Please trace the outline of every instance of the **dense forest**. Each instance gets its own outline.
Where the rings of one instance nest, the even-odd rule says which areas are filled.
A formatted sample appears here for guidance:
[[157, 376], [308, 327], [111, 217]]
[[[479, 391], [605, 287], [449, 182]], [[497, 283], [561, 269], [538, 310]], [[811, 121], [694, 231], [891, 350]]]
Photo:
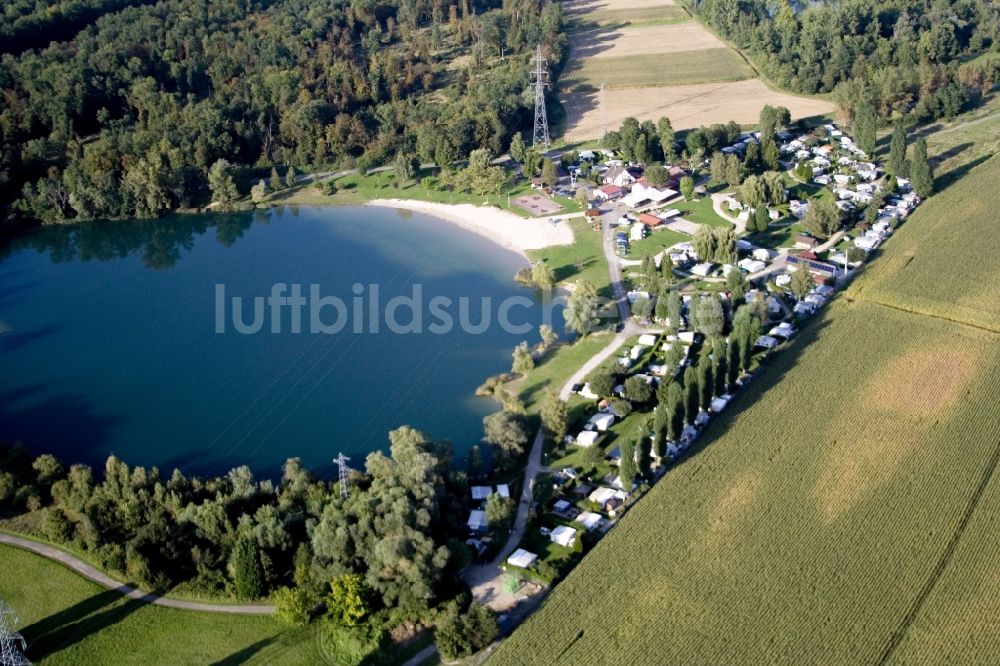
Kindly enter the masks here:
[[[462, 0], [453, 4], [444, 0], [163, 0], [110, 11], [67, 41], [3, 56], [0, 65], [0, 199], [14, 215], [42, 221], [156, 216], [168, 210], [204, 203], [209, 167], [222, 158], [236, 165], [369, 166], [389, 162], [401, 151], [427, 161], [450, 164], [480, 147], [499, 154], [514, 133], [530, 125], [532, 108], [527, 60], [538, 43], [556, 67], [566, 51], [559, 6], [548, 0]], [[94, 12], [128, 3], [79, 2]], [[19, 23], [5, 13], [3, 30], [18, 30]]]
[[369, 453], [363, 471], [352, 473], [350, 493], [343, 499], [338, 485], [315, 478], [296, 458], [286, 461], [280, 483], [256, 480], [248, 468], [240, 467], [219, 478], [189, 478], [175, 470], [169, 478], [161, 478], [157, 468], [132, 467], [111, 456], [99, 474], [84, 464], [67, 468], [51, 455], [29, 456], [22, 447], [0, 444], [0, 511], [10, 515], [32, 511], [38, 535], [85, 552], [107, 570], [148, 588], [168, 589], [182, 583], [192, 592], [253, 599], [287, 586], [316, 601], [342, 576], [358, 576], [370, 611], [385, 607], [415, 618], [459, 591], [455, 574], [468, 563], [469, 553], [463, 542], [465, 515], [459, 515], [468, 491], [464, 473], [452, 469], [450, 445], [431, 441], [418, 431], [404, 427], [390, 433], [391, 453]]
[[975, 59], [979, 54], [1000, 49], [1000, 3], [981, 0], [845, 0], [837, 2], [812, 2], [745, 0], [689, 0], [697, 14], [728, 39], [745, 49], [771, 80], [800, 93], [833, 93], [838, 104], [850, 115], [861, 102], [871, 105], [883, 119], [906, 114], [910, 120], [919, 122], [951, 117], [975, 102], [1000, 79], [1000, 58]]
[[0, 15], [0, 53], [17, 53], [30, 48], [43, 47], [54, 41], [64, 41], [106, 13], [137, 4], [150, 4], [156, 0], [64, 0], [60, 1], [44, 0], [5, 0]]

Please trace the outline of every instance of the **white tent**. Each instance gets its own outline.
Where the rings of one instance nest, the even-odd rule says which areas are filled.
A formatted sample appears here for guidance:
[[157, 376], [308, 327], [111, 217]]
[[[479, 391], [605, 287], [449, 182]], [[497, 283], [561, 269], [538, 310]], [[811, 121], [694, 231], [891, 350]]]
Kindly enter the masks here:
[[479, 510], [471, 510], [467, 523], [468, 527], [473, 530], [481, 530], [486, 528], [488, 524], [485, 515], [485, 511]]
[[492, 492], [492, 487], [488, 486], [472, 486], [471, 489], [472, 499], [477, 501], [486, 500]]
[[766, 349], [773, 349], [777, 346], [778, 342], [776, 338], [766, 335], [762, 335], [755, 341], [755, 346]]
[[695, 275], [702, 277], [707, 277], [712, 271], [714, 264], [710, 263], [700, 263], [691, 268], [690, 272]]
[[711, 412], [718, 413], [724, 410], [728, 403], [729, 399], [725, 397], [717, 397], [712, 400], [710, 406]]
[[526, 569], [531, 567], [538, 559], [538, 556], [530, 552], [520, 548], [519, 548], [507, 559], [507, 563], [517, 567]]
[[599, 431], [604, 432], [614, 423], [615, 417], [613, 414], [596, 414], [590, 418], [589, 423]]
[[596, 442], [599, 436], [598, 431], [586, 430], [579, 433], [576, 437], [576, 442], [579, 446], [588, 447], [593, 446]]
[[498, 484], [496, 488], [497, 492], [502, 498], [506, 499], [510, 499], [510, 492], [508, 484]]
[[572, 547], [575, 542], [577, 531], [573, 528], [565, 525], [561, 525], [552, 530], [549, 536], [551, 541], [565, 547]]
[[580, 523], [587, 531], [592, 530], [598, 526], [601, 520], [601, 516], [595, 512], [586, 511], [578, 515], [574, 522]]

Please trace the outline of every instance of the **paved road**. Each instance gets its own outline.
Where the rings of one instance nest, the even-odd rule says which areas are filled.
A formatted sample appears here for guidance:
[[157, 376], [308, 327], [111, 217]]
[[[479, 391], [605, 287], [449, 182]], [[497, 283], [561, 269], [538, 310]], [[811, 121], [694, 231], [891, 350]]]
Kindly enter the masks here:
[[618, 256], [615, 251], [615, 242], [611, 224], [616, 223], [619, 218], [627, 212], [627, 208], [623, 205], [618, 205], [603, 214], [601, 218], [604, 254], [608, 265], [610, 281], [619, 315], [620, 322], [629, 322], [631, 314], [626, 291], [622, 283], [621, 268]]
[[274, 612], [274, 605], [234, 605], [212, 604], [166, 598], [156, 594], [144, 592], [114, 579], [71, 554], [53, 546], [46, 544], [0, 532], [0, 543], [13, 546], [27, 550], [62, 564], [90, 580], [108, 589], [120, 592], [123, 596], [156, 605], [175, 609], [216, 613], [259, 615], [268, 615]]

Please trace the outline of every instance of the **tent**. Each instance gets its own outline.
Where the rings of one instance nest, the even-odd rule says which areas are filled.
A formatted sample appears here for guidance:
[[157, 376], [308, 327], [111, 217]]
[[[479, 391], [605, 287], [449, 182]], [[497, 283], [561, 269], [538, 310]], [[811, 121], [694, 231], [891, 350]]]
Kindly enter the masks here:
[[587, 531], [592, 530], [598, 526], [601, 520], [601, 516], [595, 512], [586, 511], [577, 516], [574, 522], [580, 523]]
[[538, 556], [530, 552], [520, 548], [519, 548], [507, 559], [507, 563], [517, 567], [526, 569], [531, 567], [538, 559]]
[[485, 511], [479, 510], [471, 510], [467, 523], [469, 529], [480, 531], [479, 530], [485, 530], [488, 524], [485, 515]]
[[550, 536], [551, 541], [567, 548], [572, 547], [575, 543], [577, 531], [573, 528], [565, 525], [560, 525], [551, 531]]

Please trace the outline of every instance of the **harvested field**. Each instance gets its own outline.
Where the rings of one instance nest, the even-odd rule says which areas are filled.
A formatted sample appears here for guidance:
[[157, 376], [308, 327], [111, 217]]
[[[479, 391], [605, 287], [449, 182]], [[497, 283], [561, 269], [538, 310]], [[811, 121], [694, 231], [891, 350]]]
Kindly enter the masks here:
[[[602, 82], [607, 90], [624, 89], [700, 83], [736, 81], [751, 78], [754, 74], [749, 67], [732, 49], [720, 48], [673, 53], [668, 55], [655, 54], [627, 57], [585, 59], [578, 67], [567, 70], [561, 78], [561, 88], [569, 93], [599, 90]], [[710, 81], [705, 78], [709, 70], [714, 78]]]
[[575, 61], [593, 58], [631, 57], [652, 54], [682, 52], [703, 49], [723, 49], [727, 46], [695, 20], [682, 23], [618, 28], [599, 28], [574, 34], [570, 38], [571, 49], [570, 58]]
[[1000, 238], [997, 234], [997, 209], [1000, 199], [996, 186], [1000, 179], [1000, 156], [996, 156], [976, 168], [945, 192], [934, 197], [920, 207], [904, 225], [883, 246], [890, 260], [873, 262], [850, 289], [851, 296], [906, 310], [963, 322], [1000, 332], [1000, 276], [995, 267], [996, 258], [1000, 255]]
[[613, 11], [650, 8], [651, 9], [669, 6], [676, 7], [677, 3], [673, 0], [579, 0], [562, 3], [563, 9], [570, 15], [591, 13], [603, 11]]
[[[656, 120], [663, 116], [669, 117], [675, 129], [687, 129], [714, 123], [723, 123], [733, 120], [742, 124], [753, 124], [758, 121], [760, 110], [766, 105], [779, 105], [789, 108], [793, 118], [832, 113], [836, 108], [834, 104], [820, 99], [803, 97], [772, 91], [756, 78], [744, 81], [611, 90], [605, 92], [605, 106], [608, 129], [616, 128], [628, 116], [641, 120]], [[601, 117], [597, 92], [581, 92], [562, 95], [568, 118], [564, 139], [570, 142], [597, 138], [601, 133]]]
[[676, 23], [690, 21], [690, 17], [682, 8], [671, 5], [656, 7], [619, 9], [599, 10], [589, 12], [581, 16], [569, 15], [575, 29], [589, 29], [604, 26], [617, 26], [636, 25], [656, 23]]
[[[1000, 550], [997, 546], [998, 477], [995, 472], [1000, 434], [1000, 346], [995, 333], [865, 303], [838, 300], [735, 401], [725, 417], [709, 427], [701, 449], [673, 469], [551, 594], [543, 607], [498, 648], [492, 664], [828, 663], [987, 663], [1000, 647], [997, 623]], [[947, 349], [960, 369], [941, 375], [934, 363], [902, 361]], [[917, 416], [904, 397], [911, 391], [926, 411]]]

